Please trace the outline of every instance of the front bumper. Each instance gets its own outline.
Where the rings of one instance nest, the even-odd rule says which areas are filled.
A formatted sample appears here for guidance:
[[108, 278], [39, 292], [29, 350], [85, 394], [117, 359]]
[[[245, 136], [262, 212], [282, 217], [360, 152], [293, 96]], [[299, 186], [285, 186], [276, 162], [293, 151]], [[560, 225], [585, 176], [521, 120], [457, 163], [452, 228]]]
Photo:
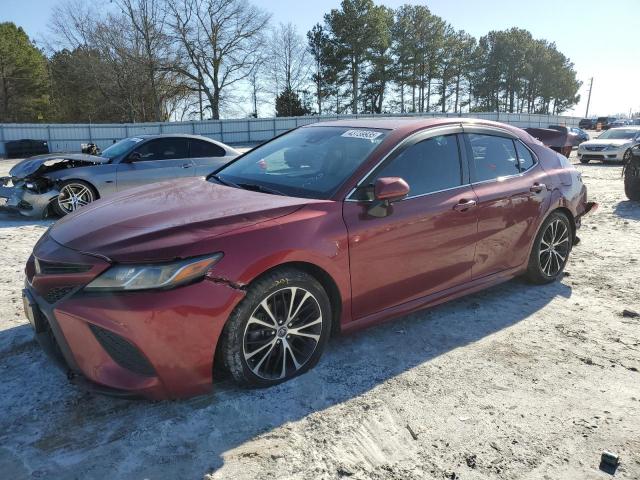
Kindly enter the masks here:
[[[227, 318], [245, 293], [227, 284], [206, 280], [172, 290], [116, 294], [88, 294], [81, 290], [87, 279], [65, 291], [63, 275], [31, 274], [28, 264], [25, 288], [25, 309], [33, 309], [36, 321], [32, 322], [38, 341], [66, 372], [73, 382], [99, 392], [120, 396], [141, 396], [151, 399], [181, 398], [205, 393], [211, 389], [214, 355], [218, 339]], [[92, 276], [108, 267], [101, 259], [91, 259], [96, 265], [86, 276]], [[72, 252], [86, 262], [88, 257], [64, 248], [66, 254]], [[37, 245], [35, 253], [41, 261], [40, 250]]]
[[5, 199], [4, 207], [17, 212], [24, 216], [35, 218], [42, 218], [46, 216], [51, 202], [61, 193], [56, 189], [52, 189], [44, 193], [37, 193], [29, 190], [20, 185], [9, 186], [12, 177], [2, 177], [0, 180], [0, 197]]
[[586, 150], [581, 144], [578, 149], [577, 155], [579, 160], [586, 159], [607, 162], [607, 161], [614, 162], [619, 162], [623, 160], [626, 147], [618, 150], [604, 150], [596, 151]]

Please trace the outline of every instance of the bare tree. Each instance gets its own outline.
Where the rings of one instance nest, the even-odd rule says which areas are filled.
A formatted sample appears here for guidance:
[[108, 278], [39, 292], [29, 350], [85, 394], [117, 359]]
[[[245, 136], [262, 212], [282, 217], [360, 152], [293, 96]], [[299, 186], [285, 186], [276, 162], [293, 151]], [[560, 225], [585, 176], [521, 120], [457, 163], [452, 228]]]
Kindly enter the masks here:
[[[56, 6], [50, 25], [51, 34], [49, 43], [57, 48], [65, 48], [72, 52], [83, 51], [90, 55], [74, 55], [71, 59], [91, 58], [95, 61], [83, 63], [85, 82], [91, 84], [91, 90], [97, 90], [103, 98], [103, 103], [110, 104], [112, 108], [97, 110], [113, 112], [118, 111], [123, 121], [162, 121], [169, 117], [175, 97], [183, 97], [185, 93], [185, 82], [183, 77], [168, 66], [171, 58], [170, 38], [166, 32], [164, 0], [115, 0], [110, 10], [100, 18], [95, 17], [87, 0], [68, 0]], [[66, 92], [67, 96], [73, 98], [74, 92]], [[113, 114], [108, 114], [109, 120], [113, 120]], [[58, 89], [58, 95], [66, 93]]]
[[248, 80], [251, 92], [251, 97], [252, 109], [251, 116], [255, 118], [259, 116], [258, 108], [264, 101], [261, 95], [265, 92], [264, 81], [265, 63], [267, 59], [265, 55], [260, 51], [258, 51], [254, 60], [252, 61], [253, 65]]
[[268, 67], [273, 89], [273, 94], [277, 95], [284, 91], [296, 91], [305, 85], [308, 81], [311, 68], [311, 60], [303, 38], [298, 34], [295, 26], [291, 23], [281, 24], [273, 29], [269, 44], [269, 60]]
[[120, 7], [134, 31], [134, 37], [137, 48], [135, 52], [136, 60], [140, 60], [143, 64], [153, 104], [154, 119], [158, 122], [167, 118], [167, 113], [163, 107], [163, 97], [165, 92], [161, 92], [161, 85], [167, 77], [167, 57], [169, 50], [169, 38], [165, 31], [165, 11], [162, 7], [162, 0], [116, 0], [116, 4]]
[[172, 31], [178, 47], [173, 64], [174, 69], [191, 80], [206, 95], [211, 111], [212, 118], [219, 119], [221, 106], [229, 97], [229, 87], [246, 79], [250, 74], [254, 52], [260, 48], [260, 36], [268, 24], [270, 15], [250, 4], [245, 0], [167, 0], [168, 9]]

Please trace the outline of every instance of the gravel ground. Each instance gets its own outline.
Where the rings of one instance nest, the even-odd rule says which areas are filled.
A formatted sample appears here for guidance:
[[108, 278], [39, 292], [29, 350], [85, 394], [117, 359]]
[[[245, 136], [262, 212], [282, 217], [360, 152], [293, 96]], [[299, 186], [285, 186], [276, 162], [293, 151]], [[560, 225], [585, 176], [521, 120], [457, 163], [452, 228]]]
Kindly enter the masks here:
[[[608, 449], [622, 457], [615, 478], [640, 479], [640, 318], [622, 317], [623, 308], [640, 311], [638, 280], [640, 253], [640, 205], [625, 200], [619, 166], [592, 164], [578, 167], [601, 210], [585, 219], [580, 235], [582, 242], [573, 252], [563, 281], [535, 288], [517, 279], [474, 295], [332, 342], [318, 366], [306, 375], [270, 390], [246, 391], [221, 381], [213, 394], [185, 401], [165, 402], [128, 401], [96, 396], [76, 390], [48, 360], [34, 341], [23, 316], [20, 295], [24, 264], [33, 245], [50, 222], [35, 222], [0, 214], [0, 470], [4, 478], [267, 479], [330, 479], [346, 477], [356, 479], [598, 479], [610, 477], [598, 469], [601, 453]], [[10, 162], [0, 162], [0, 176], [9, 169]]]

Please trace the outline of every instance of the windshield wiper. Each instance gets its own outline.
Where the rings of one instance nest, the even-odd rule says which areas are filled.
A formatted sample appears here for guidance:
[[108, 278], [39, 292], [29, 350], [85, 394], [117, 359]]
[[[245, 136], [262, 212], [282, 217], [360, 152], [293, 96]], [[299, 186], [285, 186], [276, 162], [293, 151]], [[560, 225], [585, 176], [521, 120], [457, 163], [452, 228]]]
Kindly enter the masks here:
[[265, 193], [286, 196], [286, 194], [277, 190], [258, 184], [246, 183], [239, 183], [238, 186], [244, 189]]

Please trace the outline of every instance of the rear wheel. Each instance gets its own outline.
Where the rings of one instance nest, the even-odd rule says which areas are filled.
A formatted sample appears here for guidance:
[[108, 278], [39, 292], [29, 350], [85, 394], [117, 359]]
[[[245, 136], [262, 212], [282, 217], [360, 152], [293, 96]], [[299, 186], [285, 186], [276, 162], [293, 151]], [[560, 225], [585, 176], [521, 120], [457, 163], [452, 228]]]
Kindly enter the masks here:
[[545, 221], [541, 227], [535, 239], [529, 261], [526, 278], [533, 283], [539, 284], [550, 283], [560, 277], [566, 265], [573, 243], [572, 227], [566, 215], [560, 212], [553, 212]]
[[285, 267], [272, 272], [251, 285], [246, 296], [232, 314], [224, 329], [221, 341], [221, 357], [226, 368], [238, 384], [253, 387], [266, 387], [283, 382], [303, 373], [314, 366], [322, 354], [331, 331], [331, 307], [326, 292], [315, 278], [300, 270]]
[[92, 202], [99, 197], [93, 186], [88, 183], [81, 180], [69, 180], [62, 183], [60, 187], [60, 193], [52, 203], [53, 208], [56, 214], [60, 216], [64, 216], [75, 211], [79, 208]]

